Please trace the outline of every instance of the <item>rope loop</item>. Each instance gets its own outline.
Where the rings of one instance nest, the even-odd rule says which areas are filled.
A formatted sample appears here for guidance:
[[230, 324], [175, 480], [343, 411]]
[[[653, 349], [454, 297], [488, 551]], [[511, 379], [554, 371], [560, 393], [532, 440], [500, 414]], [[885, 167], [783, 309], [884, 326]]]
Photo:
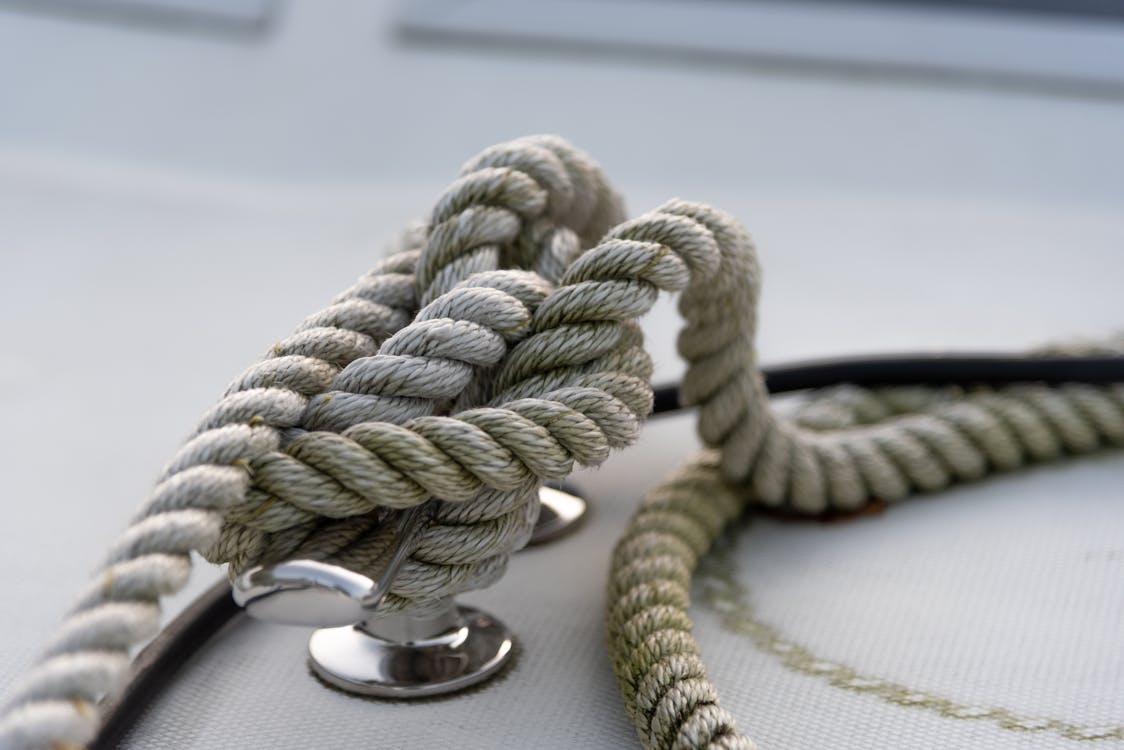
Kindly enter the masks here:
[[684, 321], [678, 348], [688, 364], [680, 401], [698, 407], [700, 436], [709, 449], [648, 495], [613, 552], [606, 619], [610, 658], [631, 721], [646, 748], [748, 749], [756, 745], [738, 729], [708, 680], [687, 612], [692, 571], [716, 538], [745, 508], [760, 505], [806, 514], [855, 509], [875, 498], [890, 501], [1028, 463], [1124, 443], [1124, 386], [1022, 384], [993, 390], [840, 388], [811, 394], [788, 420], [775, 415], [755, 360], [754, 341], [761, 274], [754, 245], [737, 220], [709, 206], [677, 200], [625, 222], [622, 202], [592, 158], [555, 136], [532, 136], [489, 148], [473, 158], [436, 202], [427, 222], [408, 227], [374, 269], [301, 324], [233, 382], [168, 464], [139, 515], [117, 542], [36, 665], [14, 689], [0, 721], [0, 747], [20, 750], [84, 745], [97, 730], [96, 702], [121, 683], [132, 647], [155, 633], [160, 599], [185, 585], [192, 550], [237, 571], [298, 556], [329, 561], [372, 576], [395, 549], [395, 515], [426, 502], [433, 511], [383, 603], [385, 610], [420, 608], [497, 581], [514, 551], [526, 544], [538, 514], [538, 487], [633, 443], [652, 408], [651, 363], [638, 322], [662, 292], [677, 292]]

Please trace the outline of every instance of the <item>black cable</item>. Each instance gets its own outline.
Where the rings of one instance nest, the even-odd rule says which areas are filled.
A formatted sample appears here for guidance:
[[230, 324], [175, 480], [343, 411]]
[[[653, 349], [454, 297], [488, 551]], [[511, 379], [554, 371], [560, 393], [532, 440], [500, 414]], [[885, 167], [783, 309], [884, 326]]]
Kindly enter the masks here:
[[[1069, 356], [1013, 356], [997, 354], [918, 354], [818, 360], [766, 368], [762, 371], [768, 392], [772, 394], [826, 387], [843, 383], [869, 387], [893, 385], [999, 385], [1017, 382], [1038, 382], [1054, 385], [1069, 382], [1098, 383], [1124, 382], [1124, 357], [1116, 356], [1073, 357]], [[677, 384], [661, 384], [654, 388], [654, 415], [680, 410]]]
[[[1101, 383], [1124, 382], [1124, 357], [1055, 357], [960, 354], [933, 355], [927, 354], [820, 360], [762, 369], [766, 386], [771, 394], [850, 383], [865, 386], [922, 384], [935, 385], [998, 385], [1017, 382], [1063, 383], [1068, 382]], [[120, 739], [156, 694], [160, 692], [183, 664], [240, 611], [231, 597], [229, 584], [224, 581], [213, 586], [173, 620], [134, 660], [125, 690], [101, 706], [102, 726], [90, 750], [110, 750], [118, 746]], [[655, 389], [654, 414], [665, 414], [680, 409], [677, 385], [661, 385]]]

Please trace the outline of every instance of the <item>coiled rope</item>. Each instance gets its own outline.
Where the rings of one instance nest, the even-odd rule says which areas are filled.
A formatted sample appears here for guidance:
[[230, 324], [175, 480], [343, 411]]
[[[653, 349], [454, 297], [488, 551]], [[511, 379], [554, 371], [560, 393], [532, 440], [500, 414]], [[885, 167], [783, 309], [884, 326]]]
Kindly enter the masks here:
[[[845, 385], [816, 392], [800, 405], [790, 421], [780, 420], [769, 408], [758, 373], [731, 366], [732, 376], [720, 386], [702, 379], [684, 387], [680, 398], [709, 399], [722, 392], [752, 420], [716, 425], [705, 401], [698, 420], [701, 435], [712, 447], [648, 493], [615, 548], [611, 564], [606, 622], [610, 659], [629, 715], [645, 748], [751, 749], [757, 745], [737, 729], [734, 718], [719, 705], [718, 691], [708, 679], [688, 614], [690, 581], [697, 564], [721, 532], [748, 508], [758, 505], [809, 514], [832, 510], [853, 511], [873, 500], [896, 501], [916, 492], [938, 490], [954, 482], [980, 479], [988, 473], [1124, 444], [1124, 384], [1093, 385], [1073, 383], [1052, 386], [1030, 383], [966, 391], [957, 387], [890, 387], [871, 389]], [[1124, 354], [1120, 341], [1065, 348], [1070, 353]], [[700, 351], [688, 316], [688, 325], [680, 339], [680, 352], [689, 359]], [[744, 278], [747, 303], [756, 303], [756, 276]], [[752, 317], [746, 316], [741, 331], [752, 351]], [[747, 247], [722, 244], [723, 254], [744, 254]], [[747, 407], [741, 397], [759, 400]]]
[[[192, 549], [237, 571], [295, 556], [333, 561], [361, 572], [373, 571], [394, 545], [392, 515], [438, 498], [432, 518], [382, 606], [422, 608], [500, 577], [510, 553], [524, 544], [537, 517], [537, 484], [604, 461], [611, 449], [631, 444], [651, 407], [650, 364], [635, 320], [649, 310], [660, 291], [679, 291], [686, 323], [679, 349], [690, 364], [680, 398], [699, 407], [701, 435], [715, 448], [648, 498], [615, 552], [608, 619], [611, 651], [628, 710], [648, 747], [751, 747], [719, 705], [689, 633], [686, 605], [690, 572], [715, 535], [750, 501], [805, 512], [857, 507], [873, 496], [889, 499], [981, 475], [988, 467], [1010, 468], [1025, 458], [1051, 457], [1041, 425], [1064, 450], [1077, 451], [1124, 436], [1120, 392], [1110, 389], [1020, 391], [986, 412], [953, 403], [900, 415], [872, 417], [868, 406], [832, 397], [850, 426], [780, 421], [772, 413], [752, 351], [760, 270], [749, 238], [735, 220], [709, 207], [677, 201], [623, 224], [620, 200], [589, 157], [555, 137], [538, 136], [493, 147], [473, 159], [437, 203], [428, 223], [405, 232], [392, 255], [238, 378], [165, 470], [152, 494], [34, 667], [17, 686], [0, 721], [0, 748], [54, 748], [86, 744], [96, 729], [96, 701], [119, 686], [133, 645], [153, 635], [159, 622], [159, 598], [183, 587]], [[1071, 398], [1085, 428], [1061, 422], [1059, 399]]]

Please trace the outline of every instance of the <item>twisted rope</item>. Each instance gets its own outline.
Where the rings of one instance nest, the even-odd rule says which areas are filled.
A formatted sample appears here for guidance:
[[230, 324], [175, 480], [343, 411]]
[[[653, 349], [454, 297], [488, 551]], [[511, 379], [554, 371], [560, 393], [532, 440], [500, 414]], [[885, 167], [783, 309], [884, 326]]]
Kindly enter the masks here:
[[[938, 490], [953, 482], [980, 479], [987, 473], [1124, 444], [1124, 384], [1097, 386], [1075, 383], [1052, 387], [1033, 383], [967, 392], [956, 388], [903, 387], [870, 389], [842, 386], [812, 395], [788, 422], [771, 411], [761, 375], [754, 364], [753, 340], [759, 275], [754, 248], [729, 217], [714, 213], [708, 223], [721, 248], [722, 267], [705, 285], [693, 279], [680, 304], [686, 323], [678, 347], [690, 364], [681, 391], [682, 402], [699, 404], [699, 433], [710, 448], [647, 495], [615, 547], [610, 570], [606, 624], [610, 658], [627, 711], [645, 748], [750, 749], [757, 745], [737, 729], [734, 718], [719, 705], [718, 690], [708, 681], [688, 614], [690, 581], [698, 561], [722, 531], [748, 507], [759, 505], [813, 515], [829, 509], [854, 510], [875, 499], [897, 501], [915, 492]], [[1117, 343], [1092, 346], [1097, 352], [1121, 353]]]
[[[493, 147], [474, 159], [437, 204], [416, 267], [415, 287], [419, 300], [429, 300], [412, 323], [389, 338], [376, 355], [351, 362], [335, 379], [331, 392], [313, 399], [303, 424], [312, 430], [294, 436], [284, 449], [265, 456], [253, 466], [256, 486], [268, 492], [229, 516], [225, 544], [211, 558], [232, 563], [233, 570], [294, 555], [333, 560], [363, 571], [374, 569], [389, 547], [389, 537], [369, 534], [375, 508], [403, 509], [437, 497], [462, 502], [464, 509], [440, 511], [393, 585], [385, 607], [415, 606], [490, 583], [498, 576], [508, 555], [526, 541], [537, 513], [537, 473], [511, 466], [510, 451], [534, 453], [543, 436], [505, 430], [506, 444], [465, 429], [465, 422], [424, 420], [455, 401], [459, 407], [478, 405], [485, 397], [476, 374], [494, 366], [526, 332], [531, 313], [552, 289], [546, 278], [580, 251], [578, 232], [603, 232], [606, 226], [591, 226], [619, 216], [619, 203], [597, 166], [557, 138], [539, 137]], [[495, 270], [516, 263], [540, 269], [538, 274]], [[480, 477], [473, 477], [461, 465], [486, 464]], [[495, 490], [519, 491], [518, 501], [495, 494]], [[454, 555], [434, 552], [455, 539]], [[484, 415], [490, 424], [504, 420], [502, 415]], [[543, 411], [533, 403], [518, 408]]]
[[699, 407], [701, 436], [713, 449], [647, 498], [614, 555], [608, 627], [613, 663], [630, 715], [647, 747], [751, 748], [707, 680], [686, 614], [688, 581], [699, 556], [748, 502], [806, 511], [856, 507], [874, 496], [892, 499], [997, 469], [1124, 440], [1121, 390], [1075, 386], [970, 394], [835, 391], [812, 399], [793, 422], [781, 421], [771, 412], [752, 344], [760, 274], [751, 240], [733, 219], [709, 207], [677, 201], [623, 224], [619, 200], [593, 161], [558, 138], [538, 136], [490, 148], [471, 161], [437, 203], [428, 223], [403, 233], [396, 253], [281, 342], [231, 386], [166, 469], [143, 509], [13, 697], [0, 722], [0, 749], [82, 746], [96, 730], [95, 702], [120, 683], [131, 646], [156, 632], [160, 597], [183, 587], [193, 548], [236, 571], [299, 555], [373, 572], [395, 544], [393, 514], [425, 502], [435, 509], [382, 606], [419, 608], [495, 580], [535, 523], [538, 484], [604, 461], [612, 449], [631, 444], [651, 407], [650, 364], [636, 320], [650, 309], [660, 291], [682, 291], [680, 351], [689, 363], [681, 400]]
[[412, 277], [409, 252], [392, 256], [375, 267], [362, 284], [342, 296], [322, 314], [309, 319], [294, 335], [277, 344], [265, 359], [232, 384], [225, 398], [204, 417], [192, 436], [169, 463], [134, 522], [110, 550], [104, 567], [95, 575], [45, 649], [41, 658], [15, 687], [0, 725], [0, 748], [80, 747], [92, 737], [97, 725], [96, 701], [119, 686], [129, 664], [129, 648], [155, 634], [159, 625], [159, 598], [180, 591], [190, 574], [190, 551], [209, 549], [220, 535], [224, 512], [242, 503], [252, 487], [248, 466], [282, 444], [283, 432], [298, 425], [311, 396], [326, 389], [345, 363], [375, 353], [380, 340], [409, 321]]
[[[490, 406], [464, 410], [452, 416], [421, 416], [397, 425], [387, 421], [363, 422], [339, 433], [309, 433], [294, 439], [286, 451], [295, 466], [310, 467], [353, 489], [362, 480], [384, 482], [376, 493], [405, 508], [438, 496], [446, 503], [435, 526], [423, 534], [419, 548], [390, 588], [390, 606], [421, 605], [494, 579], [512, 549], [496, 546], [524, 543], [535, 515], [525, 510], [540, 480], [566, 477], [575, 465], [598, 465], [612, 449], [632, 443], [638, 433], [639, 419], [651, 409], [650, 364], [629, 321], [652, 306], [659, 289], [676, 290], [687, 281], [689, 266], [703, 272], [717, 266], [717, 246], [706, 227], [673, 211], [689, 204], [672, 204], [664, 210], [620, 226], [567, 271], [556, 290], [533, 312], [530, 336], [513, 346], [494, 377], [500, 392]], [[465, 513], [483, 512], [488, 522], [507, 517], [504, 523], [465, 523]], [[283, 483], [290, 493], [303, 479], [291, 476]], [[465, 538], [488, 533], [487, 544]]]

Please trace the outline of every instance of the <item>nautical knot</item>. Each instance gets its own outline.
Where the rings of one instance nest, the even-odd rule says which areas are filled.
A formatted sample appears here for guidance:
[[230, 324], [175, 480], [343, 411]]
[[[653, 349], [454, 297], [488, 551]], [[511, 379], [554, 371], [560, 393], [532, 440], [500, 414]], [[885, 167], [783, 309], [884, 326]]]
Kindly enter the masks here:
[[17, 685], [0, 723], [0, 749], [82, 746], [97, 730], [96, 702], [119, 686], [129, 664], [129, 648], [156, 633], [160, 599], [185, 585], [193, 549], [236, 572], [293, 557], [320, 559], [373, 575], [396, 545], [392, 516], [431, 500], [436, 507], [380, 607], [423, 608], [498, 579], [511, 553], [526, 543], [538, 513], [538, 486], [606, 460], [611, 450], [632, 444], [652, 406], [651, 371], [637, 320], [650, 309], [661, 291], [678, 292], [685, 325], [678, 346], [688, 365], [680, 400], [698, 407], [700, 436], [712, 450], [648, 497], [614, 554], [608, 618], [610, 653], [629, 712], [646, 747], [753, 747], [719, 703], [688, 630], [687, 588], [695, 563], [718, 533], [750, 502], [806, 513], [855, 508], [875, 497], [889, 500], [1003, 468], [1124, 440], [1124, 399], [1118, 387], [1030, 385], [970, 394], [925, 390], [911, 401], [896, 391], [837, 391], [813, 397], [792, 422], [775, 416], [754, 357], [754, 338], [760, 271], [750, 237], [735, 220], [714, 208], [676, 200], [630, 221], [602, 171], [587, 155], [555, 136], [535, 136], [489, 148], [468, 163], [425, 221], [403, 232], [392, 254], [235, 380], [169, 464], [136, 519], [117, 543], [37, 663]]

